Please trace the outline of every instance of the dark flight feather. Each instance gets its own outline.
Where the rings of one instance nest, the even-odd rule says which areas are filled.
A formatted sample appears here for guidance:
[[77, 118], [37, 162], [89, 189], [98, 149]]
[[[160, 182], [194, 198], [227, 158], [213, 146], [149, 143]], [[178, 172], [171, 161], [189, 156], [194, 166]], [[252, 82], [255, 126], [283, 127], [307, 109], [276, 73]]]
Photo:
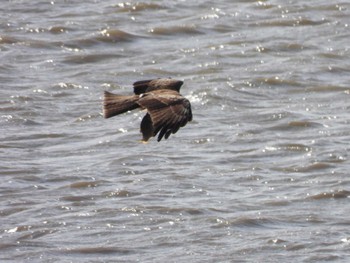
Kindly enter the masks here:
[[190, 102], [179, 93], [180, 88], [184, 82], [171, 79], [156, 79], [154, 80], [150, 80], [138, 81], [133, 84], [135, 95], [126, 96], [116, 95], [109, 92], [105, 92], [104, 103], [104, 117], [107, 118], [141, 107], [147, 110], [147, 114], [142, 118], [140, 129], [143, 135], [143, 141], [147, 141], [152, 137], [158, 136], [157, 141], [159, 141], [163, 138], [168, 139], [170, 135], [175, 133], [188, 122], [192, 120], [192, 114]]
[[104, 93], [104, 103], [103, 112], [104, 118], [109, 118], [132, 110], [141, 107], [137, 103], [138, 98], [139, 100], [139, 96], [134, 95], [130, 96], [126, 96], [116, 95], [106, 91]]
[[134, 93], [137, 95], [156, 90], [164, 89], [173, 90], [179, 92], [182, 85], [183, 85], [183, 81], [176, 80], [172, 79], [155, 79], [151, 80], [143, 80], [133, 83]]

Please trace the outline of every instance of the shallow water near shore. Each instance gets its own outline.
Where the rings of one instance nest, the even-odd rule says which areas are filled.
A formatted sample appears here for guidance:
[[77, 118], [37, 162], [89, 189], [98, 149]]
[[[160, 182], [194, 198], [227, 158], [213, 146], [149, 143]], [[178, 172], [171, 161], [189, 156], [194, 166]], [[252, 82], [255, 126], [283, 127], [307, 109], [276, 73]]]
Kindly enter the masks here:
[[[5, 1], [0, 8], [0, 177], [0, 262], [292, 262], [347, 262], [350, 255], [350, 209], [349, 148], [350, 97], [349, 3], [345, 1], [248, 1], [159, 1], [127, 2], [90, 0], [79, 3], [62, 1]], [[145, 112], [135, 111], [109, 119], [102, 118], [102, 97], [104, 89], [119, 94], [131, 94], [134, 81], [168, 76], [185, 82], [180, 92], [192, 102], [193, 121], [159, 144], [154, 138], [147, 144], [140, 143], [139, 124]]]

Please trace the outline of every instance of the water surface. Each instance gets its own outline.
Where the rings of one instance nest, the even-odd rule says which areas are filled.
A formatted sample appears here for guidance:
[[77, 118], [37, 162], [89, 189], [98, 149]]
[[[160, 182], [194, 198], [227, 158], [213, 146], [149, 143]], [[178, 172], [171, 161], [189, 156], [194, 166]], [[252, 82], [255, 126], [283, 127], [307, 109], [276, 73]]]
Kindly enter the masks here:
[[[350, 165], [348, 157], [350, 135], [349, 124], [350, 95], [349, 3], [345, 1], [218, 1], [164, 1], [122, 2], [108, 1], [4, 1], [0, 9], [0, 176], [0, 260], [12, 262], [329, 262], [348, 262], [350, 235], [349, 227]], [[103, 90], [129, 95], [133, 81], [160, 77], [170, 77], [186, 81], [181, 93], [191, 101], [194, 120], [167, 141], [140, 143], [139, 123], [145, 113], [137, 111], [106, 120], [101, 116]]]

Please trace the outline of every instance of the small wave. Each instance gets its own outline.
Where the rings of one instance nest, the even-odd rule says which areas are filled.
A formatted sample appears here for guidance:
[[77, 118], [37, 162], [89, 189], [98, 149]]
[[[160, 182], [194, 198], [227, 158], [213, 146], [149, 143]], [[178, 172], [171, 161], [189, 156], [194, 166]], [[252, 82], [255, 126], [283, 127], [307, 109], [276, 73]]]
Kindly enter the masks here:
[[283, 85], [295, 87], [302, 87], [303, 85], [303, 84], [295, 80], [287, 79], [283, 79], [276, 76], [272, 77], [262, 78], [257, 78], [252, 80], [252, 83], [257, 83], [258, 85], [262, 84], [275, 85]]
[[49, 28], [48, 31], [53, 34], [58, 34], [65, 33], [71, 30], [70, 28], [63, 26], [53, 26]]
[[[19, 124], [29, 126], [39, 126], [43, 124], [39, 122], [34, 120], [18, 116], [19, 115], [8, 114], [4, 114], [6, 115], [0, 115], [0, 123], [4, 122], [16, 125]], [[18, 107], [9, 107], [7, 108], [1, 108], [2, 111], [11, 111], [11, 112], [15, 111], [26, 110], [26, 109]]]
[[230, 225], [235, 226], [255, 227], [260, 227], [264, 225], [264, 224], [273, 223], [269, 220], [258, 218], [254, 218], [242, 217], [244, 218], [239, 218], [231, 222]]
[[19, 241], [30, 239], [36, 239], [53, 233], [57, 232], [57, 230], [51, 229], [44, 229], [42, 230], [38, 230], [32, 231], [18, 238]]
[[280, 144], [275, 147], [271, 147], [274, 149], [278, 150], [282, 150], [296, 152], [310, 152], [312, 150], [310, 146], [305, 145], [301, 144]]
[[318, 54], [319, 57], [323, 57], [327, 59], [332, 59], [343, 60], [345, 54], [342, 52], [337, 53], [333, 52], [322, 52]]
[[280, 42], [282, 43], [277, 43], [270, 46], [257, 47], [256, 50], [262, 53], [268, 53], [285, 52], [289, 52], [287, 53], [294, 52], [299, 52], [309, 48], [311, 48], [303, 44], [286, 42]]
[[94, 196], [88, 195], [84, 195], [86, 196], [65, 196], [61, 198], [60, 199], [60, 200], [72, 202], [73, 202], [90, 201], [94, 199]]
[[282, 244], [287, 242], [288, 241], [281, 239], [277, 238], [275, 239], [270, 239], [266, 242], [268, 243], [271, 244]]
[[8, 36], [0, 35], [0, 44], [14, 44], [18, 42], [20, 42], [20, 40], [14, 37]]
[[332, 153], [326, 152], [325, 152], [321, 154], [319, 158], [321, 158], [324, 162], [331, 163], [342, 163], [347, 161], [347, 154], [346, 152], [344, 153], [330, 152]]
[[327, 23], [329, 23], [329, 20], [325, 19], [317, 20], [313, 20], [306, 18], [298, 18], [300, 19], [296, 20], [296, 24], [299, 26], [310, 26], [321, 25]]
[[96, 187], [102, 182], [100, 181], [79, 181], [81, 182], [76, 182], [68, 185], [68, 187], [73, 188], [87, 188]]
[[[14, 207], [16, 208], [2, 209], [0, 212], [0, 216], [3, 218], [7, 216], [10, 216], [17, 213], [20, 213], [27, 210], [29, 208], [25, 207]], [[19, 231], [21, 231], [22, 228], [23, 230], [23, 228], [21, 225], [20, 227], [16, 227], [16, 232]], [[3, 191], [3, 195], [4, 197], [4, 193]], [[0, 174], [4, 174], [2, 173], [0, 173]]]
[[306, 18], [301, 18], [303, 17], [296, 19], [289, 19], [271, 20], [260, 22], [258, 22], [254, 25], [261, 27], [287, 27], [306, 26], [312, 26], [321, 25], [329, 22], [330, 21], [325, 19], [317, 20], [313, 20]]
[[333, 167], [333, 166], [327, 163], [321, 162], [316, 162], [312, 164], [307, 166], [294, 166], [282, 168], [281, 170], [285, 172], [292, 172], [303, 173], [317, 171], [321, 170], [325, 170]]
[[140, 37], [140, 36], [135, 35], [121, 30], [115, 29], [104, 29], [87, 37], [84, 37], [71, 40], [66, 42], [62, 44], [62, 42], [60, 45], [69, 49], [78, 51], [85, 47], [88, 47], [100, 44], [101, 43], [112, 44], [122, 42], [130, 42]]
[[124, 248], [110, 247], [83, 247], [79, 248], [70, 248], [63, 252], [65, 253], [69, 253], [82, 254], [86, 255], [87, 254], [100, 254], [104, 255], [109, 254], [127, 254], [133, 252], [133, 250], [128, 249]]
[[110, 43], [121, 42], [126, 42], [131, 41], [137, 37], [137, 36], [126, 32], [121, 30], [115, 29], [105, 29], [101, 31], [93, 38], [96, 39], [98, 41]]
[[154, 3], [147, 3], [141, 2], [133, 3], [127, 2], [124, 2], [117, 4], [116, 7], [119, 12], [137, 12], [147, 10], [154, 10], [165, 9], [165, 7]]
[[306, 89], [307, 91], [318, 92], [345, 92], [349, 90], [349, 87], [345, 87], [332, 85], [316, 85], [312, 87]]
[[98, 118], [102, 116], [102, 113], [96, 113], [92, 114], [86, 114], [81, 116], [77, 118], [74, 122], [81, 122], [92, 121], [90, 120], [94, 119]]
[[322, 127], [322, 124], [316, 123], [318, 122], [306, 121], [292, 121], [288, 123], [288, 126], [291, 127]]
[[53, 86], [54, 89], [59, 89], [57, 88], [66, 89], [88, 89], [88, 87], [84, 86], [83, 86], [79, 84], [69, 83], [62, 82], [58, 83], [54, 85]]
[[309, 196], [308, 199], [317, 200], [330, 199], [347, 198], [350, 196], [350, 191], [344, 190], [339, 190], [335, 191], [323, 192], [321, 193]]
[[311, 121], [290, 121], [290, 122], [274, 126], [269, 129], [274, 130], [289, 130], [302, 129], [315, 128], [319, 128], [323, 127], [323, 125], [319, 123]]
[[251, 228], [260, 227], [264, 227], [276, 225], [277, 223], [272, 220], [264, 218], [257, 218], [243, 217], [239, 217], [234, 219], [229, 220], [220, 218], [217, 218], [213, 221], [216, 223], [215, 227], [225, 227], [229, 225], [229, 226], [234, 227], [240, 227], [238, 228], [247, 227]]
[[156, 35], [163, 35], [167, 36], [172, 35], [186, 35], [203, 34], [203, 32], [202, 32], [195, 27], [197, 26], [192, 25], [188, 26], [186, 25], [182, 25], [184, 26], [180, 26], [162, 27], [158, 27], [152, 28], [149, 32]]
[[[147, 209], [151, 209], [158, 212], [158, 213], [163, 214], [169, 215], [170, 214], [178, 215], [179, 214], [184, 214], [197, 215], [204, 214], [205, 212], [204, 210], [200, 208], [188, 207], [181, 207], [183, 206], [178, 207], [174, 207], [156, 206], [150, 206], [152, 207], [147, 207]], [[167, 221], [167, 220], [168, 219], [164, 220]]]
[[104, 61], [116, 58], [118, 58], [122, 57], [122, 56], [114, 54], [78, 54], [76, 55], [70, 55], [66, 57], [63, 61], [64, 63], [73, 64], [78, 64], [95, 63], [100, 61]]
[[103, 195], [109, 198], [116, 197], [130, 197], [139, 195], [141, 194], [137, 192], [133, 192], [126, 190], [119, 189], [115, 191], [112, 191], [104, 192]]
[[8, 233], [12, 233], [19, 232], [28, 231], [33, 227], [29, 225], [21, 225], [23, 226], [19, 226], [9, 229], [8, 229], [3, 232]]
[[48, 33], [52, 33], [56, 34], [65, 32], [69, 29], [64, 27], [58, 26], [60, 27], [42, 28], [22, 28], [25, 34], [22, 34], [18, 37], [8, 36], [4, 35], [0, 35], [0, 44], [17, 44], [22, 45], [29, 46], [33, 48], [37, 48], [50, 49], [59, 47], [63, 46], [61, 41], [53, 41], [51, 36], [43, 37], [39, 37]]

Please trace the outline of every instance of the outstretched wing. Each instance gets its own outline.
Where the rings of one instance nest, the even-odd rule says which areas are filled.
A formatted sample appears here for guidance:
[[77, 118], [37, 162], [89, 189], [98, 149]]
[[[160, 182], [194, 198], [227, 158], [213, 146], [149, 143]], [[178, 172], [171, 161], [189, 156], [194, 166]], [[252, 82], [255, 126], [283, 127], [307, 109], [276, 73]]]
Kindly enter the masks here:
[[146, 92], [149, 87], [149, 85], [152, 80], [140, 80], [142, 81], [138, 81], [133, 83], [134, 93], [137, 95], [139, 95]]
[[169, 78], [159, 78], [161, 79], [145, 80], [138, 81], [134, 83], [133, 82], [134, 93], [137, 95], [156, 90], [165, 89], [179, 91], [183, 83], [183, 81], [173, 79]]
[[192, 114], [190, 102], [185, 98], [175, 91], [171, 90], [158, 90], [140, 96], [143, 96], [139, 99], [138, 104], [147, 109], [148, 113], [151, 117], [153, 128], [153, 136], [155, 136], [159, 133], [157, 140], [160, 141], [163, 137], [166, 139], [172, 134], [176, 133], [179, 129], [181, 127], [185, 126], [188, 122], [192, 120]]

